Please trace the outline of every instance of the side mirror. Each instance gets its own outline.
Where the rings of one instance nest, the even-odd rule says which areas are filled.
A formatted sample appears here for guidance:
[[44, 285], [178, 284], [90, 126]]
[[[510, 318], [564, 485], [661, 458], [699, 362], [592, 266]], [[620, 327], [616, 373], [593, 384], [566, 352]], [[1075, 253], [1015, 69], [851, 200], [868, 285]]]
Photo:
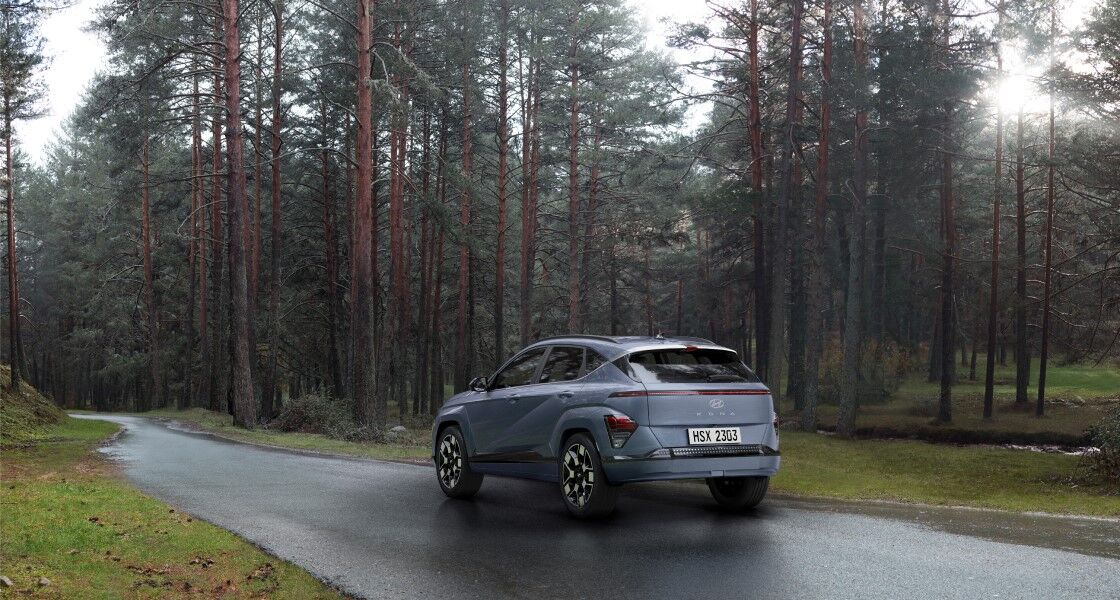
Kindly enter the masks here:
[[488, 387], [488, 383], [486, 377], [476, 377], [469, 382], [468, 387], [471, 391], [480, 392], [486, 391]]

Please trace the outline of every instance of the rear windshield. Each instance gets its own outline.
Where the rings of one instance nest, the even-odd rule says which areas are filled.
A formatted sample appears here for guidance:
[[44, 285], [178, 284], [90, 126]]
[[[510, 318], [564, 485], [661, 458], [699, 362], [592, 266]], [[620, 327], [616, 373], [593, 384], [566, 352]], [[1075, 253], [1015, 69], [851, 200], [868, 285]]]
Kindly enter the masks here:
[[760, 381], [756, 375], [740, 361], [734, 352], [724, 350], [698, 349], [689, 351], [684, 349], [668, 349], [637, 352], [629, 356], [629, 364], [632, 377], [645, 384], [668, 383], [755, 383]]

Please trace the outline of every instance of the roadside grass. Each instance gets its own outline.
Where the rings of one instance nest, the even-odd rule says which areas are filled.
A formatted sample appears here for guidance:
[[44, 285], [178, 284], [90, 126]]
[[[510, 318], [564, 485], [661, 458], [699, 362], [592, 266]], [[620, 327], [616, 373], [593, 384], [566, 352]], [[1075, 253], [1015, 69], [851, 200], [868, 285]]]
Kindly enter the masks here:
[[[1048, 368], [1045, 416], [1041, 419], [1034, 416], [1037, 387], [1037, 360], [1032, 363], [1032, 384], [1028, 389], [1029, 402], [1022, 406], [1015, 406], [1014, 363], [995, 369], [994, 416], [987, 422], [982, 417], [984, 386], [983, 375], [984, 358], [982, 354], [978, 359], [977, 381], [969, 381], [967, 369], [958, 366], [958, 383], [953, 386], [953, 422], [948, 424], [935, 423], [940, 384], [926, 381], [924, 373], [909, 375], [890, 400], [882, 404], [865, 404], [860, 406], [856, 421], [860, 433], [869, 437], [894, 436], [959, 442], [1028, 443], [1082, 445], [1088, 443], [1086, 431], [1120, 405], [1120, 370], [1114, 363], [1100, 366], [1072, 365], [1053, 365]], [[833, 405], [822, 405], [818, 412], [821, 427], [828, 429], [835, 427], [838, 409]]]
[[856, 500], [883, 500], [945, 505], [958, 505], [1008, 510], [1120, 517], [1120, 491], [1085, 481], [1076, 456], [977, 446], [959, 446], [907, 440], [847, 440], [824, 435], [784, 430], [781, 435], [782, 467], [771, 486], [774, 491], [799, 495]]
[[25, 381], [18, 392], [14, 392], [9, 389], [11, 373], [9, 365], [0, 365], [0, 448], [24, 446], [48, 439], [59, 434], [55, 427], [66, 422], [66, 415], [51, 402]]
[[301, 450], [339, 454], [387, 460], [405, 460], [412, 461], [430, 458], [430, 420], [408, 421], [407, 431], [401, 434], [393, 434], [393, 442], [383, 444], [356, 442], [333, 438], [320, 434], [285, 432], [261, 428], [247, 430], [234, 425], [231, 415], [198, 408], [183, 410], [170, 408], [150, 411], [139, 415], [182, 422], [233, 440]]
[[[806, 496], [855, 500], [879, 500], [981, 507], [1018, 511], [1030, 511], [1120, 517], [1120, 492], [1084, 482], [1078, 457], [989, 447], [969, 447], [904, 440], [844, 440], [831, 436], [783, 430], [782, 435], [782, 467], [771, 488], [777, 492]], [[145, 414], [189, 423], [235, 440], [368, 458], [428, 462], [427, 427], [410, 428], [410, 438], [386, 444], [341, 441], [323, 436], [260, 430], [247, 431], [234, 428], [228, 416], [199, 409], [182, 411], [170, 410], [153, 411]]]
[[233, 534], [178, 511], [139, 492], [115, 476], [112, 466], [93, 452], [95, 445], [117, 431], [115, 423], [65, 418], [55, 427], [43, 427], [37, 443], [3, 449], [0, 461], [0, 575], [10, 578], [14, 587], [0, 590], [0, 595], [30, 595], [47, 598], [184, 598], [188, 597], [273, 598], [341, 598], [339, 594], [298, 567], [271, 556]]

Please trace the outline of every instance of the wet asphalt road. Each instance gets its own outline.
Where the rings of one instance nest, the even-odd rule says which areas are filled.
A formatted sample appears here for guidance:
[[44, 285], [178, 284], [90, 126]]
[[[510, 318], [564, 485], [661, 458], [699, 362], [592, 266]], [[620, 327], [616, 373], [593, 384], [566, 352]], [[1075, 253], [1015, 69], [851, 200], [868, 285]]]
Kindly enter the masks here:
[[177, 430], [140, 417], [108, 417], [127, 429], [106, 452], [120, 460], [127, 476], [143, 490], [190, 513], [235, 532], [354, 595], [371, 598], [834, 598], [1120, 598], [1120, 522], [1034, 517], [968, 510], [823, 504], [771, 497], [752, 514], [739, 516], [720, 513], [701, 486], [659, 484], [627, 486], [613, 519], [595, 524], [570, 520], [553, 485], [489, 477], [474, 501], [447, 500], [440, 491], [430, 466], [317, 456], [260, 448]]

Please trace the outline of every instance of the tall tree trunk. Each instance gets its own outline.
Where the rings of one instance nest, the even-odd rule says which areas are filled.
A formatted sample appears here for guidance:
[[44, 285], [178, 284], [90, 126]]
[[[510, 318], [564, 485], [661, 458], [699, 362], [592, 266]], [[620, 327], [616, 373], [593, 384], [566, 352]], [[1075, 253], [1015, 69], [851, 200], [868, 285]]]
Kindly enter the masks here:
[[569, 210], [568, 245], [568, 262], [569, 272], [568, 285], [569, 299], [568, 331], [572, 333], [579, 333], [582, 329], [580, 309], [579, 239], [580, 207], [581, 201], [579, 191], [579, 139], [580, 127], [579, 114], [580, 110], [579, 95], [579, 79], [578, 44], [575, 30], [579, 17], [578, 9], [572, 17], [569, 25], [572, 29], [569, 51], [569, 89], [568, 174], [568, 206]]
[[776, 210], [777, 214], [776, 232], [774, 240], [773, 269], [770, 306], [771, 312], [769, 365], [767, 374], [776, 410], [780, 411], [781, 403], [782, 378], [784, 374], [786, 347], [787, 280], [789, 272], [789, 246], [787, 233], [791, 201], [795, 193], [794, 168], [798, 107], [800, 96], [800, 74], [802, 58], [802, 17], [804, 6], [803, 0], [793, 0], [787, 92], [781, 159], [781, 182]]
[[749, 116], [749, 130], [751, 153], [750, 177], [753, 200], [753, 276], [755, 292], [755, 306], [754, 310], [756, 343], [755, 366], [762, 378], [769, 379], [769, 365], [770, 295], [768, 285], [766, 261], [766, 241], [763, 189], [763, 154], [760, 85], [760, 62], [758, 38], [759, 24], [759, 0], [750, 0], [751, 14], [748, 36], [749, 66], [750, 74], [748, 88]]
[[[1039, 374], [1035, 414], [1038, 418], [1044, 416], [1045, 391], [1049, 342], [1052, 266], [1053, 262], [1052, 249], [1055, 191], [1055, 122], [1054, 99], [1054, 84], [1052, 80], [1049, 85], [1049, 106], [1047, 172], [1046, 221], [1044, 244], [1045, 252], [1042, 327], [1041, 334]], [[1056, 5], [1052, 0], [1051, 4], [1050, 43], [1049, 56], [1050, 70], [1054, 69], [1055, 63], [1054, 48], [1056, 32]]]
[[[416, 402], [413, 407], [413, 415], [427, 414], [430, 398], [431, 387], [428, 380], [431, 374], [430, 357], [431, 337], [430, 326], [431, 300], [430, 295], [433, 278], [432, 246], [433, 241], [432, 230], [434, 221], [428, 208], [420, 208], [420, 281], [419, 287], [420, 307], [417, 322], [416, 364], [414, 385]], [[430, 202], [431, 185], [431, 126], [432, 112], [430, 102], [425, 102], [422, 119], [420, 171], [421, 185], [420, 196], [425, 206]]]
[[862, 330], [860, 317], [862, 304], [863, 247], [861, 243], [864, 237], [867, 187], [867, 142], [866, 137], [868, 117], [863, 96], [867, 89], [867, 55], [864, 5], [862, 0], [856, 0], [853, 4], [853, 49], [856, 70], [857, 102], [855, 118], [853, 169], [850, 220], [850, 230], [847, 236], [848, 267], [847, 272], [843, 342], [843, 362], [839, 412], [837, 422], [837, 434], [850, 437], [855, 431], [855, 420], [858, 407], [858, 391]]
[[144, 291], [148, 337], [149, 388], [146, 398], [142, 399], [142, 410], [154, 407], [163, 407], [159, 340], [158, 329], [159, 322], [154, 290], [154, 276], [150, 219], [149, 152], [150, 140], [145, 133], [145, 138], [142, 144], [142, 154], [141, 158], [142, 170], [141, 196], [142, 206], [142, 230], [141, 234], [142, 244], [144, 279]]
[[[989, 304], [988, 309], [985, 378], [985, 393], [983, 403], [983, 419], [988, 420], [993, 417], [994, 393], [994, 373], [995, 369], [998, 317], [999, 254], [1000, 246], [1000, 216], [1003, 188], [1002, 174], [1003, 164], [1003, 138], [1004, 132], [1002, 107], [997, 104], [996, 120], [995, 179], [993, 205], [992, 238], [991, 273], [989, 291]], [[1003, 74], [1003, 63], [1001, 43], [997, 38], [996, 49], [997, 70], [996, 81], [996, 99], [1001, 98], [1001, 85]], [[997, 5], [997, 31], [1002, 32], [1004, 5], [1002, 1]]]
[[[537, 190], [539, 159], [540, 70], [539, 59], [530, 56], [528, 63], [528, 75], [522, 77], [522, 184], [521, 211], [522, 222], [520, 262], [519, 327], [522, 346], [527, 345], [534, 336], [532, 328], [532, 315], [534, 283], [536, 232], [538, 224], [537, 207]], [[530, 37], [531, 42], [536, 38]]]
[[[943, 423], [952, 422], [952, 387], [954, 380], [955, 368], [952, 356], [956, 329], [954, 315], [954, 263], [956, 251], [955, 201], [953, 195], [953, 103], [949, 98], [943, 105], [944, 117], [940, 139], [941, 182], [942, 233], [944, 246], [941, 289], [941, 366], [940, 389], [937, 420]], [[940, 16], [943, 29], [941, 52], [948, 49], [951, 17], [948, 0], [942, 0]]]
[[331, 175], [327, 134], [328, 123], [326, 100], [320, 101], [322, 138], [320, 156], [323, 191], [324, 260], [326, 265], [326, 301], [328, 305], [328, 376], [331, 394], [336, 397], [345, 393], [342, 368], [339, 352], [339, 341], [338, 336], [341, 318], [341, 303], [339, 295], [339, 264], [337, 234], [333, 192], [330, 185]]
[[245, 228], [245, 202], [246, 180], [243, 161], [242, 133], [240, 115], [240, 53], [238, 0], [223, 0], [223, 14], [224, 24], [223, 39], [225, 55], [224, 76], [227, 150], [229, 158], [227, 206], [228, 222], [228, 240], [231, 288], [231, 332], [233, 352], [232, 390], [234, 422], [241, 427], [251, 428], [256, 425], [257, 411], [254, 389], [250, 315], [247, 274], [247, 258], [242, 234]]
[[[393, 80], [400, 93], [401, 104], [405, 108], [399, 113], [395, 111], [390, 115], [389, 148], [389, 210], [390, 306], [388, 321], [390, 347], [403, 348], [409, 346], [406, 336], [408, 329], [408, 280], [405, 271], [404, 226], [404, 149], [405, 129], [408, 125], [408, 84], [403, 82], [401, 76], [394, 75]], [[386, 351], [384, 367], [389, 367], [389, 379], [390, 395], [398, 401], [404, 414], [407, 397], [403, 392], [403, 362], [404, 354], [399, 351]], [[399, 54], [401, 50], [401, 25], [397, 22], [393, 26], [393, 44]]]
[[1027, 320], [1027, 308], [1029, 300], [1027, 296], [1025, 176], [1025, 171], [1023, 139], [1024, 113], [1021, 105], [1017, 120], [1016, 143], [1016, 226], [1017, 230], [1016, 255], [1016, 285], [1015, 326], [1016, 340], [1015, 349], [1016, 371], [1016, 392], [1015, 405], [1024, 406], [1028, 403], [1027, 392], [1030, 376], [1030, 363], [1029, 334]]
[[498, 58], [499, 65], [498, 99], [498, 170], [497, 174], [498, 212], [495, 270], [495, 301], [494, 324], [495, 343], [494, 360], [500, 364], [504, 356], [505, 324], [505, 261], [507, 216], [506, 215], [506, 197], [509, 144], [508, 107], [508, 51], [509, 7], [508, 0], [500, 0], [500, 34]]
[[[255, 121], [253, 147], [254, 191], [250, 217], [247, 212], [247, 240], [249, 302], [252, 307], [251, 314], [255, 316], [259, 283], [261, 244], [261, 208], [263, 189], [263, 153], [262, 149], [263, 125], [263, 87], [264, 41], [263, 19], [264, 8], [263, 3], [255, 7], [256, 27], [256, 54], [253, 62], [254, 78], [254, 111]], [[262, 398], [262, 403], [267, 401]]]
[[[282, 211], [281, 204], [281, 189], [282, 183], [280, 162], [282, 142], [281, 133], [282, 123], [282, 73], [284, 22], [282, 0], [274, 0], [272, 7], [275, 22], [274, 33], [270, 150], [271, 185], [269, 304], [269, 358], [268, 369], [261, 402], [262, 418], [267, 420], [273, 417], [277, 385], [277, 372], [279, 349], [279, 300], [281, 284]], [[336, 360], [333, 336], [333, 304], [330, 308], [332, 324], [330, 357]], [[327, 204], [329, 200], [325, 198], [323, 203]]]
[[595, 120], [591, 161], [589, 173], [588, 198], [583, 224], [584, 228], [581, 241], [580, 262], [580, 271], [585, 275], [581, 278], [580, 297], [580, 315], [588, 315], [589, 289], [593, 279], [586, 275], [590, 273], [592, 250], [591, 245], [595, 231], [600, 181], [600, 175], [599, 152], [602, 140], [602, 128], [599, 124], [597, 115]]
[[952, 153], [949, 147], [951, 143], [951, 106], [946, 106], [941, 155], [941, 206], [942, 214], [943, 258], [940, 305], [940, 350], [941, 355], [940, 390], [937, 420], [944, 423], [951, 422], [952, 385], [954, 380], [955, 368], [953, 358], [953, 349], [955, 337], [955, 321], [953, 312], [954, 294], [954, 275], [955, 241], [956, 235], [955, 228], [954, 201], [952, 188], [953, 176]]
[[[199, 396], [207, 398], [208, 408], [213, 411], [225, 411], [224, 361], [220, 360], [222, 340], [226, 333], [225, 313], [222, 309], [225, 292], [225, 282], [226, 264], [224, 258], [224, 234], [222, 228], [222, 178], [224, 174], [222, 155], [222, 115], [219, 107], [213, 113], [211, 128], [213, 156], [211, 172], [210, 221], [211, 285], [212, 300], [210, 308], [212, 312], [212, 321], [208, 352], [204, 354], [204, 370], [203, 383], [206, 387], [206, 393]], [[214, 57], [213, 104], [220, 107], [223, 103], [222, 88], [222, 61], [220, 57]], [[222, 21], [219, 14], [216, 25], [217, 36], [221, 39]]]
[[9, 297], [9, 358], [11, 369], [9, 388], [17, 393], [20, 389], [23, 368], [21, 363], [20, 336], [21, 338], [18, 281], [18, 260], [16, 252], [16, 229], [14, 223], [14, 187], [12, 111], [10, 93], [5, 92], [4, 100], [5, 173], [5, 199], [7, 238], [7, 274]]
[[[435, 243], [434, 278], [432, 297], [432, 308], [430, 362], [434, 367], [430, 382], [431, 387], [429, 413], [433, 415], [443, 402], [444, 394], [444, 386], [442, 322], [442, 292], [444, 255], [444, 246], [445, 228], [438, 224]], [[447, 168], [448, 164], [449, 122], [446, 105], [443, 107], [440, 122], [440, 137], [437, 162], [438, 166], [436, 187], [440, 206], [446, 209], [447, 199]]]
[[471, 192], [470, 185], [472, 169], [472, 124], [471, 71], [469, 59], [465, 59], [462, 68], [463, 96], [462, 169], [464, 184], [461, 191], [460, 212], [459, 274], [457, 290], [458, 305], [455, 346], [455, 384], [457, 391], [465, 388], [468, 376], [468, 313], [471, 259], [469, 246], [467, 242], [471, 221]]
[[356, 147], [357, 172], [356, 176], [354, 210], [351, 297], [351, 345], [353, 357], [352, 380], [356, 418], [362, 424], [380, 425], [385, 421], [376, 399], [373, 364], [372, 297], [374, 293], [372, 254], [373, 216], [372, 187], [373, 181], [371, 79], [371, 35], [370, 30], [371, 0], [358, 0], [356, 25], [357, 67], [356, 117], [357, 124]]
[[819, 361], [823, 348], [824, 337], [822, 312], [825, 304], [824, 272], [825, 236], [825, 224], [829, 178], [829, 151], [831, 120], [831, 109], [832, 21], [832, 0], [824, 0], [822, 27], [823, 33], [821, 68], [822, 83], [814, 210], [812, 222], [812, 241], [808, 254], [809, 282], [806, 335], [804, 400], [800, 418], [801, 430], [816, 432], [816, 410], [820, 388]]
[[[197, 402], [195, 376], [195, 353], [198, 340], [205, 340], [205, 250], [203, 236], [205, 231], [202, 187], [201, 124], [201, 115], [198, 77], [194, 76], [193, 84], [192, 113], [191, 128], [192, 133], [191, 154], [192, 163], [191, 174], [191, 201], [189, 265], [190, 269], [190, 278], [188, 306], [188, 336], [186, 348], [187, 359], [185, 388], [180, 409], [193, 407]], [[200, 304], [198, 329], [196, 329], [196, 301]]]

